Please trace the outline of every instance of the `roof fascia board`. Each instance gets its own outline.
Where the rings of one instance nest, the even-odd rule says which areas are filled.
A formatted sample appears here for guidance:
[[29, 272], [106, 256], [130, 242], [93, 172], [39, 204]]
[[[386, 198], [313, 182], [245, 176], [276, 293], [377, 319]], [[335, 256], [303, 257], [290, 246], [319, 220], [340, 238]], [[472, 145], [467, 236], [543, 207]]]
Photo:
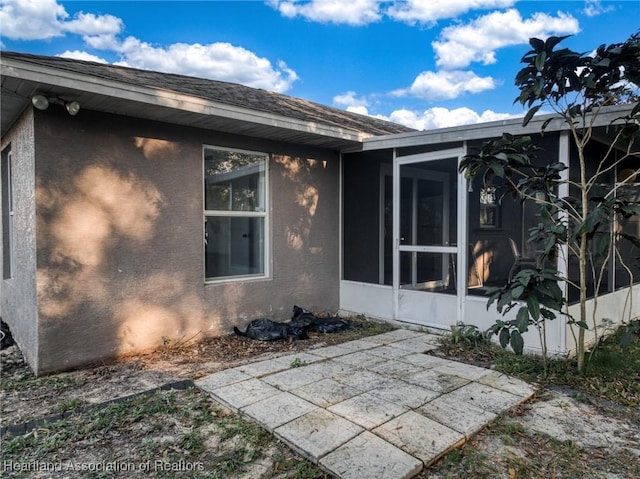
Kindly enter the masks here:
[[0, 57], [0, 66], [2, 66], [2, 75], [10, 77], [62, 87], [137, 102], [210, 116], [210, 115], [307, 133], [350, 141], [361, 142], [370, 135], [357, 131], [294, 119], [284, 116], [240, 107], [161, 89], [140, 86], [42, 66]]
[[[526, 126], [522, 127], [522, 118], [518, 118], [493, 122], [480, 123], [455, 127], [372, 137], [364, 140], [362, 149], [363, 151], [424, 145], [485, 139], [501, 137], [504, 132], [516, 135], [528, 135], [540, 133], [542, 125], [547, 119], [551, 119], [544, 132], [554, 132], [568, 130], [568, 125], [555, 114], [537, 116]], [[624, 106], [605, 107], [599, 113], [593, 126], [598, 127], [607, 126], [613, 121], [630, 113], [634, 105]]]

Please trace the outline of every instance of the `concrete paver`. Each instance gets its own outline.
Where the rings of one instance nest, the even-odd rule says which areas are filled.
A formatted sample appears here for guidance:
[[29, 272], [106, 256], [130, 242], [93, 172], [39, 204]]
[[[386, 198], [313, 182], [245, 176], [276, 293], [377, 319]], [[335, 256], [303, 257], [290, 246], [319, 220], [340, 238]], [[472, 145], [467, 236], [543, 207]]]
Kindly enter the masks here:
[[322, 408], [319, 408], [275, 429], [275, 435], [315, 462], [321, 457], [339, 447], [365, 430], [363, 428], [345, 419]]
[[405, 380], [410, 383], [436, 392], [445, 393], [455, 390], [470, 382], [469, 380], [453, 375], [439, 372], [433, 369], [429, 369], [409, 376]]
[[334, 358], [334, 361], [350, 365], [361, 368], [367, 368], [374, 365], [387, 362], [387, 360], [383, 357], [372, 354], [366, 351], [360, 351], [345, 355]]
[[329, 407], [328, 410], [341, 416], [367, 429], [372, 429], [402, 414], [408, 410], [407, 408], [395, 403], [387, 401], [372, 393], [373, 392], [367, 392], [341, 402]]
[[301, 387], [293, 390], [292, 393], [312, 403], [325, 408], [360, 394], [363, 392], [351, 386], [338, 382], [333, 379], [327, 378]]
[[401, 362], [401, 361], [391, 359], [383, 360], [383, 362], [367, 367], [368, 370], [391, 378], [400, 379], [405, 378], [422, 371], [423, 370], [419, 366]]
[[428, 338], [422, 337], [415, 337], [395, 342], [389, 343], [389, 347], [390, 346], [406, 350], [411, 352], [415, 352], [422, 353], [433, 350], [438, 348], [438, 344], [434, 342]]
[[463, 444], [465, 440], [464, 435], [416, 412], [410, 411], [376, 428], [372, 432], [408, 453], [420, 459], [427, 465], [433, 462], [449, 450]]
[[426, 354], [437, 345], [437, 337], [427, 333], [400, 329], [372, 337], [253, 363], [216, 373], [196, 381], [196, 385], [232, 409], [240, 411], [263, 426], [300, 453], [339, 479], [381, 478], [390, 479], [409, 479], [451, 449], [457, 447], [503, 412], [530, 397], [535, 390], [524, 382], [493, 371]]
[[388, 479], [392, 478], [403, 479], [412, 477], [420, 472], [423, 467], [422, 461], [408, 454], [369, 432], [365, 431], [353, 439], [321, 459], [319, 464], [342, 479]]
[[453, 361], [449, 361], [446, 363], [435, 367], [433, 370], [471, 380], [478, 380], [491, 372], [489, 369], [483, 368], [463, 363]]
[[280, 393], [281, 391], [255, 378], [252, 378], [247, 380], [212, 390], [207, 383], [198, 385], [206, 391], [214, 393], [216, 397], [234, 411], [251, 404], [276, 395]]
[[516, 405], [522, 401], [522, 397], [479, 383], [472, 382], [444, 396], [451, 404], [472, 404], [484, 410], [498, 414]]
[[457, 403], [452, 403], [450, 399], [445, 395], [437, 398], [424, 405], [416, 411], [452, 429], [465, 435], [467, 439], [497, 418], [497, 415], [489, 411], [484, 410], [472, 404], [465, 403], [464, 405]]
[[207, 376], [196, 381], [195, 384], [202, 389], [209, 391], [235, 383], [247, 380], [252, 378], [252, 376], [238, 369], [227, 369]]
[[318, 408], [319, 407], [299, 397], [289, 393], [284, 392], [252, 404], [240, 410], [251, 417], [270, 431], [286, 423]]
[[419, 407], [438, 397], [440, 393], [429, 389], [411, 384], [401, 380], [389, 379], [383, 382], [371, 391], [375, 395], [385, 400], [398, 403], [403, 406], [414, 409]]
[[528, 397], [534, 392], [534, 388], [530, 385], [520, 380], [508, 376], [502, 373], [495, 371], [491, 371], [490, 373], [479, 378], [477, 382], [514, 394], [523, 398]]
[[323, 357], [303, 352], [303, 353], [289, 355], [262, 361], [260, 361], [237, 367], [235, 369], [254, 377], [259, 377], [276, 372], [287, 370], [291, 368], [293, 364], [309, 364], [326, 359]]

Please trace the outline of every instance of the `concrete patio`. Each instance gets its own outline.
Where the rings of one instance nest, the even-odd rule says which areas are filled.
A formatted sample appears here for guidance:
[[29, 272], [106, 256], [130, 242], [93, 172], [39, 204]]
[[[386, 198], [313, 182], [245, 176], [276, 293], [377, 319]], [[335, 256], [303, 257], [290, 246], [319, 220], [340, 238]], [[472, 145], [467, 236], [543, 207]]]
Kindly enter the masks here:
[[508, 409], [528, 399], [535, 390], [526, 383], [494, 371], [436, 357], [425, 353], [438, 347], [436, 335], [400, 329], [394, 331], [341, 344], [248, 364], [216, 373], [196, 381], [196, 385], [233, 410], [241, 412], [264, 427], [300, 453], [336, 477], [343, 479], [379, 478], [390, 479], [410, 478], [453, 448], [459, 447], [475, 433]]

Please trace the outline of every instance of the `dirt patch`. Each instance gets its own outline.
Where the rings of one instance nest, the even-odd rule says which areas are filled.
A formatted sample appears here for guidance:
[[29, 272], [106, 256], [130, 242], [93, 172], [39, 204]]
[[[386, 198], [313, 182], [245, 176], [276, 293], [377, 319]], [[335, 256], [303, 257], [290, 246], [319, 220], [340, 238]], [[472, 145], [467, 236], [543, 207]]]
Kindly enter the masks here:
[[2, 367], [0, 398], [1, 409], [0, 426], [13, 425], [75, 409], [82, 405], [96, 404], [148, 390], [172, 382], [188, 379], [193, 380], [211, 373], [260, 359], [266, 359], [348, 341], [360, 337], [384, 332], [394, 329], [387, 325], [365, 321], [353, 320], [356, 327], [349, 331], [333, 334], [309, 333], [309, 339], [296, 341], [259, 341], [235, 335], [207, 339], [188, 345], [167, 345], [150, 354], [129, 357], [83, 369], [39, 377], [35, 377], [24, 361], [20, 351], [15, 345], [0, 352], [0, 363]]
[[[58, 423], [35, 429], [24, 436], [11, 438], [10, 447], [5, 452], [11, 460], [28, 462], [57, 460], [53, 464], [119, 464], [128, 467], [160, 461], [160, 469], [93, 473], [67, 471], [66, 477], [138, 477], [301, 478], [316, 479], [330, 477], [257, 426], [217, 404], [207, 395], [195, 389], [184, 391], [161, 391], [118, 404], [70, 415]], [[420, 479], [469, 477], [480, 478], [590, 478], [623, 479], [640, 477], [640, 410], [596, 400], [576, 391], [542, 389], [534, 400], [504, 415], [475, 436], [462, 448], [451, 452], [437, 463], [419, 474]], [[26, 366], [18, 349], [13, 347], [1, 352], [2, 370], [2, 425], [14, 424], [133, 394], [175, 381], [198, 378], [217, 371], [249, 362], [308, 350], [390, 330], [389, 326], [373, 324], [340, 334], [312, 334], [309, 340], [289, 342], [261, 342], [233, 335], [203, 341], [187, 346], [168, 345], [153, 353], [81, 370], [35, 378]], [[450, 358], [490, 367], [490, 357], [454, 357]], [[11, 473], [8, 477], [53, 477], [49, 470], [41, 473]], [[206, 471], [187, 469], [205, 465]], [[181, 471], [162, 470], [177, 465]]]

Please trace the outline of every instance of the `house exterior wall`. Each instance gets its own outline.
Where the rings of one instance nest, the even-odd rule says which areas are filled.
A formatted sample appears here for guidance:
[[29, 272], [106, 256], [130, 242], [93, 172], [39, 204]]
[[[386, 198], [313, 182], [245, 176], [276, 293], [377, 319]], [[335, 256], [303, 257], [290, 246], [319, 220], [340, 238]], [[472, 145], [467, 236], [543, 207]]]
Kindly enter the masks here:
[[[298, 147], [215, 132], [86, 111], [72, 118], [59, 108], [36, 113], [36, 150], [38, 306], [41, 350], [35, 370], [40, 373], [75, 367], [99, 360], [155, 348], [168, 339], [173, 343], [229, 333], [234, 325], [242, 327], [252, 319], [266, 316], [276, 320], [288, 320], [294, 303], [317, 311], [338, 309], [338, 266], [339, 160], [336, 152]], [[205, 284], [204, 276], [203, 185], [203, 144], [270, 153], [270, 278]]]
[[[640, 303], [637, 299], [640, 295], [640, 284], [637, 283], [627, 288], [599, 296], [597, 302], [590, 298], [586, 303], [586, 316], [589, 329], [585, 331], [585, 344], [590, 345], [596, 341], [596, 329], [598, 338], [609, 334], [622, 324], [627, 324], [631, 320], [640, 318]], [[576, 339], [579, 327], [566, 324], [566, 348], [568, 354], [574, 354], [576, 350]], [[580, 317], [580, 303], [569, 306], [568, 313], [578, 321]]]
[[14, 261], [11, 278], [1, 280], [0, 299], [2, 318], [9, 326], [16, 341], [22, 350], [26, 359], [31, 364], [37, 363], [39, 342], [38, 337], [36, 291], [36, 243], [34, 161], [34, 133], [33, 112], [29, 108], [1, 141], [2, 152], [9, 146], [11, 153], [11, 176], [13, 200], [13, 255]]

